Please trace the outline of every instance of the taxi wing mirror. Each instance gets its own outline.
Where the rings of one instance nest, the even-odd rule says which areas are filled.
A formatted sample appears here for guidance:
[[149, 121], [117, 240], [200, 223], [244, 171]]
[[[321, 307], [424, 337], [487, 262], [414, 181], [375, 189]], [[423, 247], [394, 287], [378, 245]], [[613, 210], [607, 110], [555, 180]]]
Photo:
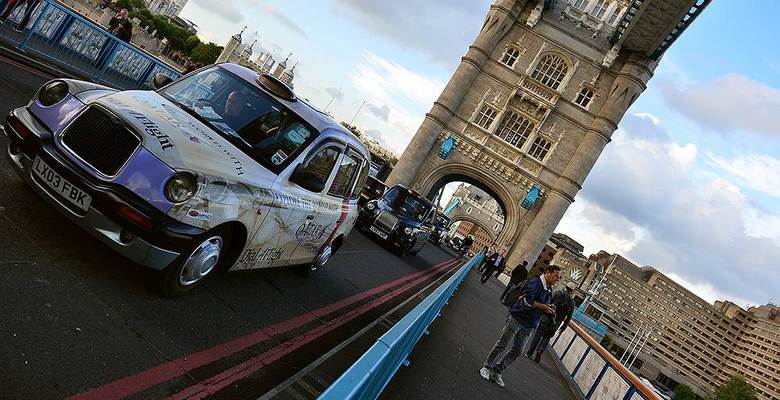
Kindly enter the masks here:
[[168, 76], [161, 73], [156, 73], [153, 79], [153, 84], [156, 89], [160, 89], [168, 84], [174, 80]]
[[325, 183], [320, 177], [315, 174], [308, 172], [304, 169], [303, 164], [298, 164], [290, 177], [290, 181], [298, 185], [307, 190], [318, 193], [324, 189]]

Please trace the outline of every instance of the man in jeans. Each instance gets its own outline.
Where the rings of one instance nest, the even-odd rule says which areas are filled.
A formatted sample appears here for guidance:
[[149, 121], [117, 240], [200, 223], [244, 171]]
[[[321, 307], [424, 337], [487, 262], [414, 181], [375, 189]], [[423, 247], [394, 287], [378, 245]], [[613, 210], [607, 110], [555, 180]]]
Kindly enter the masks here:
[[529, 279], [524, 286], [522, 295], [516, 303], [509, 307], [509, 314], [501, 335], [493, 347], [486, 360], [484, 366], [480, 371], [480, 375], [487, 380], [493, 379], [499, 386], [505, 387], [501, 372], [516, 359], [522, 350], [525, 339], [538, 324], [542, 314], [554, 315], [554, 309], [549, 305], [551, 298], [550, 288], [560, 280], [560, 266], [549, 266], [542, 275], [536, 278]]

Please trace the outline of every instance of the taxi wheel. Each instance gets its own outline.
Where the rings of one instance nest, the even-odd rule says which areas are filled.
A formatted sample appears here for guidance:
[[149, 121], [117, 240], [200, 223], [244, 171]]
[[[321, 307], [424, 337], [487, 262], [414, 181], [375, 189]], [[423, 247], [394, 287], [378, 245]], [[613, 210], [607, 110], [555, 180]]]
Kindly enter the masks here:
[[319, 253], [310, 264], [306, 264], [298, 267], [298, 271], [300, 275], [305, 276], [309, 276], [313, 275], [328, 263], [335, 252], [334, 247], [329, 244], [324, 246], [323, 246]]
[[201, 284], [205, 279], [216, 271], [223, 260], [229, 248], [231, 235], [228, 230], [219, 229], [205, 233], [194, 240], [192, 245], [162, 272], [161, 287], [162, 292], [165, 297], [174, 298], [183, 295]]

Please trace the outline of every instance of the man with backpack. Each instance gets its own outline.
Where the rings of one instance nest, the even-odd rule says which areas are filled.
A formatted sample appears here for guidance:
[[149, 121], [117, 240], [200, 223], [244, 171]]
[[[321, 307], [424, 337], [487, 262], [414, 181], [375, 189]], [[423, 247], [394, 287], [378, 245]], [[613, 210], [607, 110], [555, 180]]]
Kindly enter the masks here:
[[505, 325], [499, 338], [488, 355], [480, 374], [486, 380], [493, 380], [501, 387], [505, 386], [501, 373], [516, 359], [522, 350], [523, 344], [531, 331], [537, 327], [542, 314], [553, 315], [554, 311], [550, 304], [551, 298], [550, 288], [560, 280], [560, 266], [550, 266], [538, 277], [527, 280], [523, 285], [518, 285], [516, 290], [510, 290], [504, 300], [510, 305]]
[[565, 330], [572, 316], [575, 305], [571, 295], [576, 285], [572, 282], [568, 282], [564, 288], [554, 292], [552, 295], [552, 301], [555, 311], [554, 317], [546, 315], [542, 316], [540, 323], [526, 351], [526, 356], [533, 359], [536, 363], [540, 362], [541, 355], [547, 347], [551, 338], [559, 327], [561, 331]]

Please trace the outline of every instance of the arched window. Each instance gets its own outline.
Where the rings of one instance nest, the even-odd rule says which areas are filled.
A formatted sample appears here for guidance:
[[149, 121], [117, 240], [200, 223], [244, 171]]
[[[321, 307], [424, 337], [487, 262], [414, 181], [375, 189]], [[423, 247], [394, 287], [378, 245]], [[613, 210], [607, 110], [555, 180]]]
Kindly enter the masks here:
[[509, 46], [506, 49], [500, 61], [501, 63], [505, 64], [508, 68], [513, 68], [515, 63], [520, 55], [520, 51], [517, 48]]
[[534, 123], [517, 112], [511, 111], [504, 118], [496, 134], [500, 138], [510, 144], [518, 148], [522, 148], [522, 147], [530, 135], [534, 128]]
[[489, 106], [485, 105], [475, 117], [474, 122], [481, 127], [485, 129], [489, 129], [493, 121], [497, 115], [497, 111]]
[[566, 75], [568, 71], [568, 65], [561, 56], [554, 54], [547, 54], [537, 63], [536, 67], [531, 76], [535, 79], [547, 86], [555, 90], [557, 90]]
[[529, 150], [529, 155], [534, 158], [542, 162], [551, 148], [551, 142], [548, 140], [540, 136], [538, 136], [534, 141]]
[[590, 87], [584, 86], [578, 94], [575, 99], [575, 103], [576, 103], [584, 108], [587, 108], [591, 101], [594, 95], [594, 90]]

